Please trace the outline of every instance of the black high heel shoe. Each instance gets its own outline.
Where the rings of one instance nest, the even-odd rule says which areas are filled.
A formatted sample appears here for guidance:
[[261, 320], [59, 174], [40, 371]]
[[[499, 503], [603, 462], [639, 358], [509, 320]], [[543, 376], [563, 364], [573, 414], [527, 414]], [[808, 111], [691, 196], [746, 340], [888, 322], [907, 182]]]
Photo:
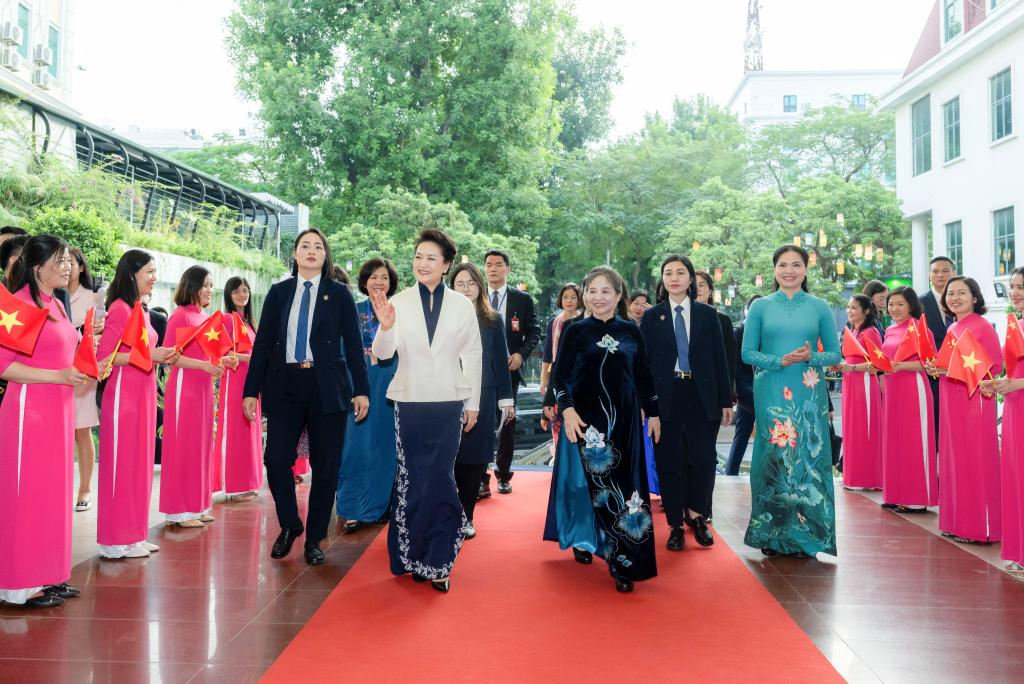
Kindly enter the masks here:
[[616, 590], [621, 593], [633, 593], [634, 585], [632, 580], [625, 578], [616, 577], [614, 578]]
[[574, 547], [573, 549], [573, 553], [575, 561], [581, 564], [592, 564], [592, 553], [584, 550], [578, 549]]
[[431, 585], [434, 590], [444, 593], [448, 593], [450, 589], [450, 579], [444, 579], [442, 580], [431, 580]]
[[412, 573], [412, 579], [417, 583], [424, 583], [428, 581], [428, 578], [425, 577], [416, 573]]

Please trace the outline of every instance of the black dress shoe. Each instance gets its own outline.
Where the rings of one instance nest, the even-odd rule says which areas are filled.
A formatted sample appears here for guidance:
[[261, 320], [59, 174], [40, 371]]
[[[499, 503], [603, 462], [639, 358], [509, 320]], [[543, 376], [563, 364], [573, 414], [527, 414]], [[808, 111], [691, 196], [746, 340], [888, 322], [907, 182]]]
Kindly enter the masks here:
[[714, 538], [703, 517], [699, 515], [690, 522], [694, 535], [694, 537], [698, 544], [704, 547], [711, 547], [714, 543]]
[[31, 608], [49, 608], [61, 606], [65, 603], [65, 599], [57, 595], [44, 592], [42, 596], [31, 598], [25, 601], [24, 606]]
[[683, 528], [680, 526], [670, 528], [670, 533], [666, 544], [666, 548], [671, 551], [682, 551], [685, 544], [685, 537]]
[[296, 539], [299, 536], [304, 532], [304, 528], [301, 527], [297, 529], [286, 528], [281, 531], [272, 548], [271, 555], [272, 559], [281, 559], [289, 554]]
[[434, 590], [444, 593], [448, 593], [450, 589], [450, 579], [445, 579], [443, 580], [431, 580], [431, 585]]
[[81, 591], [65, 583], [44, 587], [43, 591], [47, 594], [57, 596], [63, 599], [80, 596]]
[[478, 500], [488, 498], [492, 496], [488, 483], [482, 482], [481, 483], [478, 490], [477, 497]]
[[309, 565], [320, 565], [324, 563], [325, 559], [325, 555], [318, 545], [307, 543], [304, 548], [304, 554], [306, 561]]
[[572, 548], [573, 552], [575, 561], [581, 564], [592, 564], [593, 557], [591, 552], [576, 548]]
[[497, 490], [499, 494], [509, 494], [513, 491], [509, 481], [499, 481], [497, 486]]
[[344, 523], [343, 529], [345, 534], [351, 534], [361, 529], [365, 526], [364, 523], [354, 520], [349, 520]]
[[428, 581], [428, 578], [425, 577], [416, 573], [412, 573], [412, 579], [417, 583], [424, 583]]
[[764, 555], [768, 557], [775, 557], [780, 554], [776, 550], [769, 548], [765, 547], [760, 549], [760, 552]]
[[632, 580], [625, 578], [615, 577], [615, 582], [616, 590], [621, 593], [630, 593], [634, 590], [634, 585]]

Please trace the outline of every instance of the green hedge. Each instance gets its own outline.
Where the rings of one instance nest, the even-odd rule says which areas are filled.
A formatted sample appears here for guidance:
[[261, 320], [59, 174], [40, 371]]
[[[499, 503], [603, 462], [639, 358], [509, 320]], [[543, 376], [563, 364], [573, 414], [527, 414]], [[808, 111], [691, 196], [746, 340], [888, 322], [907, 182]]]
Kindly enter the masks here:
[[71, 246], [81, 249], [85, 255], [92, 273], [111, 278], [121, 255], [116, 233], [112, 228], [108, 227], [95, 211], [51, 206], [41, 208], [32, 218], [26, 227], [30, 233], [55, 235], [67, 241]]

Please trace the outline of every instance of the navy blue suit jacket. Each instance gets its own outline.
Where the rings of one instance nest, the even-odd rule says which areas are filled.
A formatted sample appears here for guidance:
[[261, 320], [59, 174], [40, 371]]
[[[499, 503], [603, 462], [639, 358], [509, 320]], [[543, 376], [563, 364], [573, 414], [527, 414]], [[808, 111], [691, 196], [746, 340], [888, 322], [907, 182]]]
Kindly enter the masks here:
[[940, 348], [945, 338], [947, 330], [940, 308], [940, 306], [933, 292], [930, 288], [926, 293], [919, 298], [924, 313], [926, 317], [927, 325], [933, 336], [936, 348]]
[[481, 343], [483, 351], [482, 376], [481, 388], [496, 388], [497, 399], [512, 399], [512, 387], [511, 374], [508, 368], [508, 362], [509, 354], [505, 338], [505, 328], [500, 315], [493, 325], [480, 324]]
[[[353, 396], [369, 396], [369, 386], [360, 330], [354, 300], [347, 287], [323, 275], [320, 282], [309, 334], [309, 344], [314, 360], [313, 370], [323, 415], [347, 411]], [[298, 280], [293, 277], [272, 286], [265, 299], [244, 388], [243, 397], [261, 397], [268, 414], [273, 415], [276, 402], [280, 400], [280, 392], [285, 385], [284, 379], [288, 320]]]

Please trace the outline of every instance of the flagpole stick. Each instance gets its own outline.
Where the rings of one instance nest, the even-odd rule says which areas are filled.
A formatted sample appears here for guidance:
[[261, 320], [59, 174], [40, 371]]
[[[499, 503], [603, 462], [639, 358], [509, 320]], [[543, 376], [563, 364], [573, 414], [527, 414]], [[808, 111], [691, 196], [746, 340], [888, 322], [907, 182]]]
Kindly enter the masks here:
[[116, 346], [114, 351], [111, 356], [108, 364], [102, 375], [99, 379], [101, 381], [107, 379], [112, 372], [117, 353], [118, 353], [119, 349], [122, 344], [122, 340], [119, 339]]

